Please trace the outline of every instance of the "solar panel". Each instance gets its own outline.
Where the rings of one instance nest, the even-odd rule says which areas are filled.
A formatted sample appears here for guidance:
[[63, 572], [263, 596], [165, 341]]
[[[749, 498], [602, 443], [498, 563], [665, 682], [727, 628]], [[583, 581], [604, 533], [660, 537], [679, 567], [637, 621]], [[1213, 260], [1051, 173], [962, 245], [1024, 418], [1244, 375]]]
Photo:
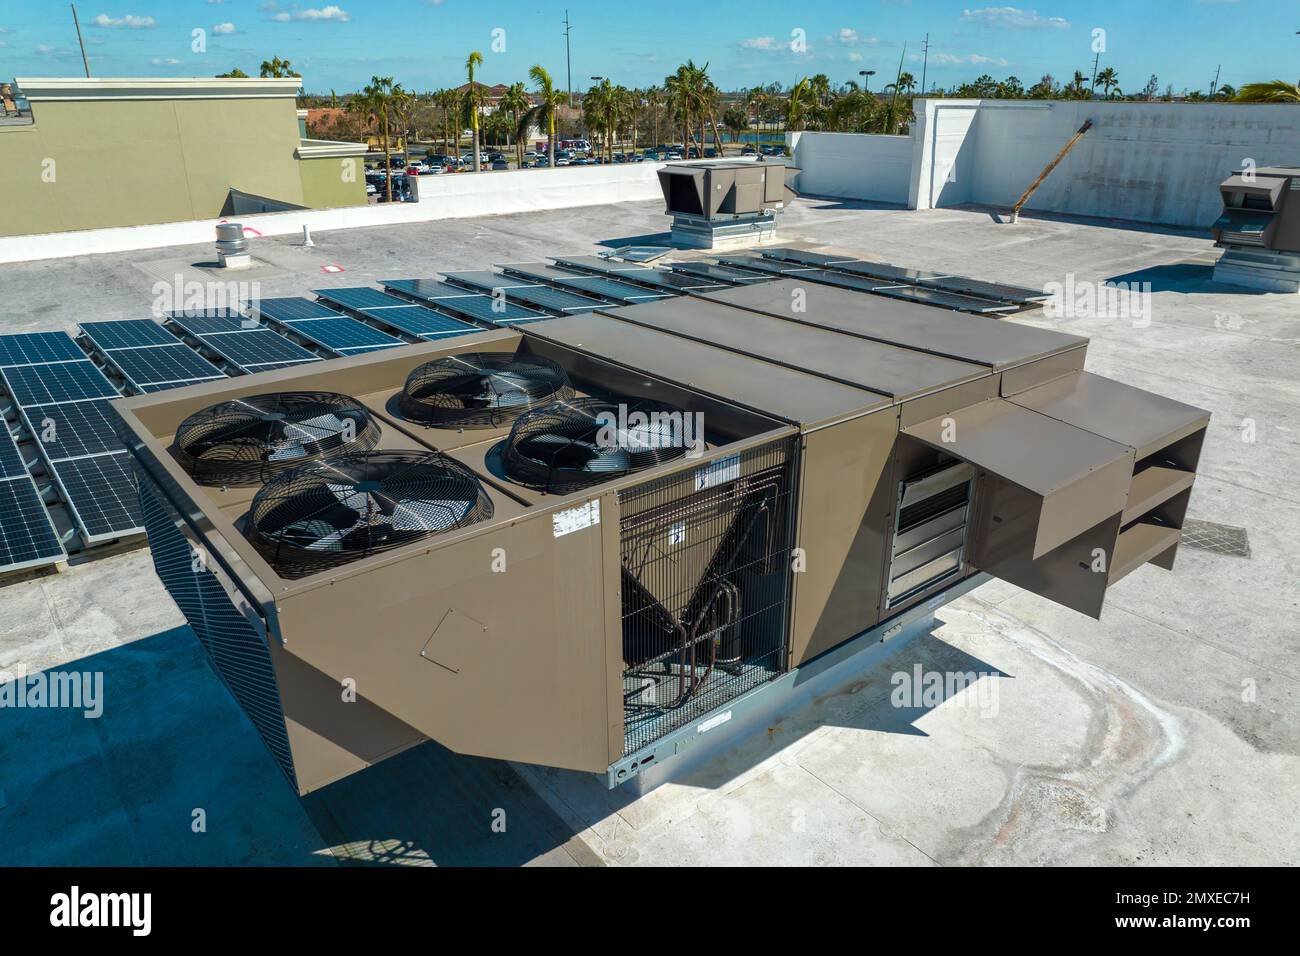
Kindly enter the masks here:
[[865, 292], [875, 292], [880, 290], [899, 287], [898, 283], [888, 280], [837, 272], [826, 269], [808, 268], [795, 273], [788, 274], [784, 277], [794, 280], [810, 281]]
[[63, 332], [42, 332], [0, 335], [0, 367], [8, 367], [74, 360], [86, 360], [86, 355], [69, 335]]
[[409, 305], [408, 301], [369, 287], [342, 288], [311, 290], [318, 298], [358, 311], [367, 309], [404, 306]]
[[[407, 334], [427, 339], [431, 339], [480, 332], [480, 328], [423, 306], [409, 305], [399, 308], [383, 308], [375, 310], [362, 310], [363, 314]], [[461, 299], [489, 298], [485, 296], [466, 296]]]
[[40, 444], [44, 455], [54, 462], [63, 459], [123, 450], [124, 446], [117, 436], [122, 425], [120, 417], [107, 401], [86, 401], [53, 405], [36, 405], [23, 408], [22, 414], [30, 432]]
[[937, 278], [928, 278], [920, 280], [920, 285], [924, 287], [932, 286], [949, 292], [974, 296], [1019, 305], [1029, 305], [1047, 300], [1051, 296], [1041, 290], [979, 280], [958, 276], [945, 276]]
[[108, 351], [125, 348], [135, 348], [153, 346], [169, 346], [179, 344], [178, 339], [159, 324], [152, 320], [132, 320], [88, 322], [81, 323], [80, 327], [90, 341], [101, 350]]
[[604, 307], [605, 303], [599, 300], [572, 292], [547, 286], [539, 285], [508, 289], [504, 292], [508, 300], [516, 301], [524, 305], [569, 314], [588, 312]]
[[51, 564], [64, 558], [66, 554], [31, 478], [25, 475], [0, 482], [0, 570], [10, 571], [22, 568]]
[[877, 294], [901, 300], [918, 302], [939, 307], [981, 314], [1005, 313], [1017, 311], [1017, 306], [943, 291], [912, 286], [892, 286], [873, 290]]
[[553, 280], [556, 284], [569, 288], [580, 290], [618, 302], [635, 303], [655, 300], [670, 297], [664, 293], [657, 293], [642, 287], [601, 276], [580, 276], [569, 278], [557, 278]]
[[118, 398], [119, 393], [98, 368], [83, 356], [83, 360], [58, 364], [21, 366], [0, 369], [8, 390], [20, 406], [84, 400], [92, 398]]
[[238, 309], [227, 307], [204, 307], [206, 308], [186, 309], [166, 312], [167, 316], [174, 319], [183, 318], [241, 318], [244, 314]]
[[601, 256], [589, 255], [580, 255], [564, 257], [551, 257], [557, 265], [606, 274], [621, 271], [638, 271], [646, 268], [643, 264], [632, 262], [622, 262]]
[[805, 250], [784, 248], [763, 250], [762, 255], [767, 258], [821, 267], [841, 262], [854, 260], [854, 256], [848, 256], [814, 252]]
[[906, 284], [914, 284], [923, 280], [944, 278], [944, 274], [920, 270], [908, 269], [887, 264], [860, 260], [852, 260], [835, 263], [834, 270], [857, 274], [879, 279], [887, 279]]
[[185, 345], [179, 342], [172, 345], [151, 347], [116, 349], [106, 353], [108, 359], [131, 385], [139, 389], [145, 386], [166, 384], [173, 387], [200, 381], [218, 379], [226, 376], [219, 369]]
[[335, 318], [341, 316], [338, 311], [327, 307], [318, 301], [310, 300], [304, 297], [282, 297], [278, 298], [262, 299], [251, 305], [251, 310], [264, 317], [283, 322], [306, 319]]
[[492, 290], [499, 288], [505, 288], [528, 287], [537, 283], [514, 276], [507, 276], [488, 270], [474, 270], [462, 272], [443, 273], [446, 278], [460, 284], [477, 288]]
[[550, 318], [549, 316], [509, 302], [503, 298], [487, 295], [477, 295], [445, 299], [438, 302], [439, 307], [468, 317], [495, 324], [512, 324]]
[[70, 510], [87, 543], [142, 531], [135, 476], [128, 456], [125, 452], [62, 460], [55, 469], [55, 476]]
[[235, 334], [210, 334], [200, 336], [201, 341], [238, 367], [247, 371], [256, 366], [296, 364], [318, 361], [319, 357], [270, 330], [264, 327]]
[[797, 263], [782, 262], [775, 260], [765, 259], [760, 256], [737, 256], [735, 257], [721, 257], [717, 260], [721, 265], [735, 267], [778, 275], [796, 275], [801, 272], [810, 271], [813, 267]]
[[427, 300], [455, 296], [474, 294], [465, 289], [436, 279], [414, 278], [412, 279], [384, 280], [380, 282], [388, 289], [406, 294], [413, 297]]
[[671, 267], [674, 272], [694, 275], [716, 280], [733, 285], [745, 285], [776, 280], [776, 275], [737, 267], [725, 266], [705, 261], [672, 263]]
[[3, 433], [0, 437], [0, 480], [18, 477], [26, 477], [28, 473], [22, 458], [7, 426], [2, 424], [4, 419], [0, 419]]
[[404, 345], [403, 341], [353, 318], [336, 314], [333, 318], [304, 319], [284, 321], [283, 324], [297, 334], [317, 344], [334, 351], [347, 354]]
[[241, 315], [217, 316], [188, 316], [170, 312], [173, 323], [195, 336], [244, 332], [261, 328], [260, 324], [256, 319]]

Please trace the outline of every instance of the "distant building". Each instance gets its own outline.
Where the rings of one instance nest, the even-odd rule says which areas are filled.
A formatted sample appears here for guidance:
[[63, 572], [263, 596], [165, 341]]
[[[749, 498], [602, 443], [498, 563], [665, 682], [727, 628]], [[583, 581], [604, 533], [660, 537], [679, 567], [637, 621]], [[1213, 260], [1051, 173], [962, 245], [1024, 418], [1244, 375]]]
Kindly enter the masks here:
[[362, 143], [313, 140], [303, 136], [304, 123], [295, 104], [300, 78], [18, 78], [13, 99], [31, 104], [31, 123], [0, 126], [0, 235], [18, 235], [205, 219], [265, 209], [322, 208], [366, 204]]

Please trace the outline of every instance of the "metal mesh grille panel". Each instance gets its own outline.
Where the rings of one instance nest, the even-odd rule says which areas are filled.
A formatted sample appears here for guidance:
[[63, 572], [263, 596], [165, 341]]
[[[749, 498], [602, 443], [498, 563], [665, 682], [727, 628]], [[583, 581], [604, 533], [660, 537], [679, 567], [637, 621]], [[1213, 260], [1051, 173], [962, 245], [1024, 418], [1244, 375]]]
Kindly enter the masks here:
[[140, 501], [156, 572], [186, 618], [208, 656], [211, 665], [255, 727], [274, 758], [296, 790], [297, 784], [275, 673], [266, 643], [234, 606], [210, 570], [194, 571], [192, 547], [176, 526], [177, 515], [145, 479], [140, 481]]
[[620, 494], [621, 526], [623, 671], [625, 754], [630, 754], [779, 675], [786, 667], [793, 538], [795, 442], [783, 440], [641, 485]]

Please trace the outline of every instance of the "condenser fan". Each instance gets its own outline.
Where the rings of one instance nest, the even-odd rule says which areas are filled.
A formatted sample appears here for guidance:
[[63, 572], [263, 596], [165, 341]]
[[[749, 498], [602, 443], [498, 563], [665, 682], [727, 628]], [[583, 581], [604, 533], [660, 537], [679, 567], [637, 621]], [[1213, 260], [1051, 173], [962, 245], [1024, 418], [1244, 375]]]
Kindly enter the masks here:
[[524, 414], [515, 423], [505, 446], [503, 461], [507, 474], [518, 483], [554, 493], [570, 493], [621, 475], [641, 471], [685, 455], [693, 438], [686, 433], [687, 412], [661, 403], [640, 401], [621, 404], [596, 398], [578, 398], [553, 403]]
[[177, 430], [172, 453], [198, 483], [208, 485], [244, 485], [261, 483], [283, 471], [338, 454], [368, 451], [378, 443], [381, 431], [366, 408], [350, 397], [328, 392], [291, 392], [250, 396], [228, 401], [203, 409], [184, 420]]
[[279, 475], [264, 486], [252, 500], [248, 517], [248, 536], [282, 577], [294, 578], [427, 538], [489, 518], [494, 506], [475, 475], [461, 463], [434, 452], [402, 451], [356, 454], [321, 461]]
[[565, 372], [559, 365], [540, 357], [510, 353], [468, 353], [442, 358], [419, 366], [408, 376], [400, 398], [402, 413], [412, 420], [441, 427], [470, 428], [493, 428], [508, 424], [527, 411], [549, 402], [568, 398], [573, 394]]

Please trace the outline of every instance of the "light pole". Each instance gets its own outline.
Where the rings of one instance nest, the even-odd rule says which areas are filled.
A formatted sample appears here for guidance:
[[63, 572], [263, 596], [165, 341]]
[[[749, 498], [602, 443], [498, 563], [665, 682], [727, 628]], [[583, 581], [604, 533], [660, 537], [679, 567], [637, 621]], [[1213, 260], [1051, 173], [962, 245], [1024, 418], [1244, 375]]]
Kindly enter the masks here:
[[876, 71], [872, 70], [861, 70], [858, 74], [864, 78], [864, 92], [869, 92], [869, 84], [871, 76], [875, 75]]

